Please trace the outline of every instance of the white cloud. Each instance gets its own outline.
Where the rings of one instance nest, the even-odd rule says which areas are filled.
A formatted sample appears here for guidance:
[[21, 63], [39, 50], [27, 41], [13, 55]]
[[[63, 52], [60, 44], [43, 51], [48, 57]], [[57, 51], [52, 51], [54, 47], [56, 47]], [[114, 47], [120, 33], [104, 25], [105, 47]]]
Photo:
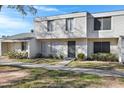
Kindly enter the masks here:
[[0, 15], [0, 28], [4, 28], [13, 29], [25, 28], [23, 27], [31, 26], [29, 25], [31, 24], [26, 21], [20, 18], [15, 18], [3, 15]]
[[52, 11], [56, 12], [60, 11], [56, 8], [44, 6], [34, 6], [36, 9], [49, 12], [51, 11], [52, 13]]
[[12, 17], [5, 15], [0, 15], [0, 36], [3, 35], [13, 35], [18, 33], [29, 32], [32, 27], [32, 23], [31, 23], [26, 20], [22, 18], [16, 17]]

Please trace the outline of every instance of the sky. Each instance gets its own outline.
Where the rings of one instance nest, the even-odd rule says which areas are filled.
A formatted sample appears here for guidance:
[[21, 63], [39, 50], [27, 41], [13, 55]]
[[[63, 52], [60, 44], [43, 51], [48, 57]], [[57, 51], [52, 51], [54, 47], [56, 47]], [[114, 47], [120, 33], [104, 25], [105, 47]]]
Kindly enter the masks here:
[[77, 5], [46, 5], [44, 6], [34, 6], [37, 10], [38, 11], [36, 15], [28, 14], [27, 16], [23, 16], [18, 12], [16, 12], [18, 11], [14, 9], [10, 9], [5, 7], [4, 6], [0, 12], [0, 37], [4, 35], [9, 36], [21, 33], [31, 32], [29, 31], [34, 28], [33, 23], [33, 19], [36, 17], [49, 16], [63, 14], [74, 12], [81, 12], [86, 11], [91, 13], [100, 12], [110, 11], [119, 10], [124, 10], [124, 5], [79, 5], [81, 6]]

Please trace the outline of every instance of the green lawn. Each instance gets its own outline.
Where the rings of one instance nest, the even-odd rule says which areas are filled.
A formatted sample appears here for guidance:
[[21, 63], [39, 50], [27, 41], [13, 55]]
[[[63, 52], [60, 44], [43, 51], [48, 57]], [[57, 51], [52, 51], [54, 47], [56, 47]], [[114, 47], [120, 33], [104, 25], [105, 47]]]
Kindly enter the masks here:
[[88, 62], [84, 61], [73, 61], [69, 64], [68, 65], [69, 67], [73, 67], [86, 68], [93, 68], [97, 69], [95, 68], [99, 69], [103, 69], [107, 70], [116, 69], [124, 70], [124, 65], [122, 65], [116, 62], [101, 62], [95, 61], [97, 62], [93, 61], [88, 61], [90, 62], [86, 61]]
[[52, 65], [58, 64], [58, 63], [63, 60], [58, 59], [46, 58], [36, 58], [34, 59], [16, 59], [16, 61], [23, 62], [33, 63], [38, 64], [46, 63]]
[[[124, 87], [124, 78], [107, 77], [101, 77], [96, 75], [86, 74], [81, 74], [72, 72], [60, 71], [56, 71], [48, 70], [40, 68], [36, 68], [38, 69], [20, 69], [20, 71], [25, 71], [29, 73], [29, 75], [25, 77], [20, 80], [18, 80], [11, 82], [12, 83], [4, 86], [1, 86], [0, 84], [0, 87], [13, 88], [73, 88], [71, 87], [77, 88], [84, 87], [82, 88], [89, 87], [95, 87], [93, 88], [98, 87]], [[1, 68], [9, 68], [5, 66], [1, 66], [3, 67], [0, 67]], [[15, 70], [15, 67], [14, 68]]]

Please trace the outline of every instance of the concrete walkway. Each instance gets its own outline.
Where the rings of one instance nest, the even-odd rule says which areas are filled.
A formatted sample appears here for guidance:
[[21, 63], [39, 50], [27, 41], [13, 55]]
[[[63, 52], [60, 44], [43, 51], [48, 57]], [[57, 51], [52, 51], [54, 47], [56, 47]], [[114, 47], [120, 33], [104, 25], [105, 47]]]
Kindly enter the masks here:
[[93, 74], [101, 76], [109, 76], [120, 77], [124, 77], [124, 72], [121, 72], [113, 70], [107, 70], [93, 69], [79, 68], [73, 68], [65, 66], [65, 65], [69, 63], [71, 61], [63, 61], [62, 63], [61, 61], [59, 65], [55, 65], [43, 64], [36, 64], [30, 63], [16, 62], [0, 62], [0, 65], [7, 66], [14, 66], [26, 68], [44, 68], [50, 70], [59, 70], [66, 71], [70, 71], [78, 73], [82, 73]]

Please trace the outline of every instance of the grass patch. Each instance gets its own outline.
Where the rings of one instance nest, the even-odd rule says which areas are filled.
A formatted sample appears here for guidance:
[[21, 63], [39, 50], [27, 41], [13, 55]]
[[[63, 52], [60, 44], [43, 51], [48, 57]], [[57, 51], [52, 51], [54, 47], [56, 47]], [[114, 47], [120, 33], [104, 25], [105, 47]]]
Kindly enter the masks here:
[[18, 59], [15, 61], [22, 62], [32, 63], [39, 64], [45, 63], [48, 64], [53, 65], [57, 64], [61, 61], [63, 60], [58, 59], [44, 58], [37, 58], [35, 59]]
[[110, 62], [96, 62], [98, 61], [94, 62], [88, 62], [78, 61], [74, 61], [69, 64], [68, 65], [69, 67], [73, 67], [86, 68], [99, 69], [107, 70], [118, 69], [124, 69], [124, 65], [118, 64], [120, 63], [112, 62], [114, 63]]
[[[108, 77], [104, 77], [90, 74], [78, 73], [63, 71], [48, 70], [40, 68], [35, 68], [33, 69], [23, 69], [23, 71], [25, 71], [31, 74], [29, 74], [29, 75], [24, 78], [20, 80], [17, 80], [13, 82], [11, 82], [11, 84], [0, 86], [0, 87], [13, 88], [79, 88], [92, 87], [96, 88], [97, 87], [116, 87], [116, 84], [122, 86], [120, 87], [124, 87], [124, 78]], [[9, 68], [14, 69], [16, 68], [6, 66], [4, 67], [4, 65], [2, 68], [7, 68], [5, 69]], [[112, 85], [113, 83], [114, 85], [114, 86]]]
[[65, 87], [63, 88], [70, 87], [87, 87], [91, 85], [100, 85], [102, 83], [101, 80], [102, 78], [98, 76], [94, 75], [84, 74], [74, 73], [74, 72], [58, 71], [47, 70], [45, 69], [38, 68], [36, 69], [27, 69], [25, 70], [30, 72], [30, 76], [18, 81], [13, 82], [11, 85], [1, 86], [2, 87], [7, 87], [11, 88], [9, 87], [18, 88], [47, 88], [51, 87], [60, 88]]

